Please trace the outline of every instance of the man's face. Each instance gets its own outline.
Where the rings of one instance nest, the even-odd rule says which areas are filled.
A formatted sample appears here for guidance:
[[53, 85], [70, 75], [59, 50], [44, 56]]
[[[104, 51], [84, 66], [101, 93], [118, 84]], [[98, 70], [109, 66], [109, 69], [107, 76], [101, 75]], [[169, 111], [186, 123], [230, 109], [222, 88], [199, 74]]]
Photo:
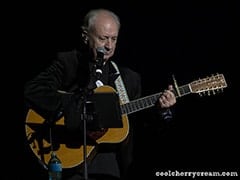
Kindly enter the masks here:
[[96, 49], [99, 47], [103, 47], [106, 51], [104, 58], [105, 62], [107, 60], [114, 55], [115, 49], [116, 47], [119, 30], [118, 24], [110, 17], [106, 16], [102, 16], [98, 17], [94, 26], [88, 34], [89, 40], [89, 48], [93, 51], [94, 57], [94, 59], [96, 59], [97, 53], [96, 54]]

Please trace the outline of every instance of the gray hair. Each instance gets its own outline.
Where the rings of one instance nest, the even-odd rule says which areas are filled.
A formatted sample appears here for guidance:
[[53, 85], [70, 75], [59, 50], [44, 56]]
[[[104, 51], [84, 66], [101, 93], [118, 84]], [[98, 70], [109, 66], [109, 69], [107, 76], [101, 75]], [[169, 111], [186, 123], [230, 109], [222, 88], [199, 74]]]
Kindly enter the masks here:
[[95, 20], [99, 13], [104, 12], [111, 16], [115, 21], [117, 24], [120, 30], [120, 18], [113, 12], [109, 10], [105, 9], [93, 9], [88, 12], [84, 18], [82, 28], [84, 30], [89, 30], [87, 31], [91, 30], [95, 23]]

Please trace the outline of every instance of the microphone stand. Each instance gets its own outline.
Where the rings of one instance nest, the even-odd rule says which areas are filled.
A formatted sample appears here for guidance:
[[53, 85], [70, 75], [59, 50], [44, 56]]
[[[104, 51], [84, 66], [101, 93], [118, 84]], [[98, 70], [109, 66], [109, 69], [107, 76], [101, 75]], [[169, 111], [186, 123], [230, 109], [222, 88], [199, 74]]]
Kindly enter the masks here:
[[83, 142], [83, 144], [84, 148], [83, 148], [84, 164], [84, 180], [87, 180], [88, 178], [87, 163], [87, 139], [86, 141], [87, 135], [87, 125], [86, 127], [87, 121], [86, 123], [87, 119], [86, 103], [86, 101], [87, 103], [86, 98], [84, 98], [83, 109], [83, 139], [84, 137]]
[[[83, 118], [82, 116], [83, 122], [83, 143], [84, 149], [83, 147], [84, 165], [84, 180], [88, 180], [87, 160], [87, 121], [88, 119], [87, 108], [86, 106], [89, 101], [87, 101], [87, 96], [89, 92], [85, 92], [84, 96], [83, 109]], [[101, 81], [100, 82], [100, 78], [102, 74], [102, 68], [104, 55], [105, 49], [101, 47], [97, 48], [96, 68], [96, 75], [97, 79], [96, 83], [97, 87], [103, 85]]]
[[83, 93], [82, 97], [83, 105], [81, 120], [83, 120], [83, 150], [84, 168], [84, 180], [88, 180], [88, 171], [87, 167], [88, 163], [87, 162], [87, 121], [89, 120], [93, 120], [93, 112], [91, 112], [91, 108], [90, 106], [92, 102], [91, 100], [88, 100], [88, 98], [91, 94], [92, 96], [93, 91], [89, 89], [86, 89]]
[[87, 103], [89, 103], [89, 100], [88, 102], [87, 98], [90, 93], [88, 89], [87, 91], [84, 91], [83, 94], [82, 98], [83, 102], [83, 113], [81, 117], [81, 120], [83, 120], [83, 150], [84, 166], [84, 180], [88, 180], [88, 176], [87, 163], [87, 123], [89, 116], [90, 116], [92, 115], [88, 115], [87, 110]]

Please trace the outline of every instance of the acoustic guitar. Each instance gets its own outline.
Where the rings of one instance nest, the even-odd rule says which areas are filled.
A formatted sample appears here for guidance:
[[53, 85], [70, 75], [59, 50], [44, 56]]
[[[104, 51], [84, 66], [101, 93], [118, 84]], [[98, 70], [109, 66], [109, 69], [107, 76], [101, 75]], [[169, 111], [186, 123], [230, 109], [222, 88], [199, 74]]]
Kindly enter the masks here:
[[[109, 128], [105, 129], [101, 132], [95, 132], [98, 134], [97, 138], [88, 138], [84, 156], [83, 138], [76, 138], [66, 134], [64, 124], [64, 117], [59, 118], [55, 123], [53, 127], [48, 125], [45, 119], [32, 109], [29, 110], [26, 117], [25, 126], [26, 138], [30, 148], [41, 164], [47, 169], [47, 163], [50, 158], [52, 150], [54, 150], [61, 161], [63, 169], [69, 169], [81, 166], [86, 158], [89, 162], [96, 155], [98, 147], [102, 144], [114, 144], [123, 142], [127, 138], [129, 131], [128, 115], [147, 108], [154, 106], [162, 92], [137, 99], [125, 104], [120, 104], [120, 106], [123, 128]], [[197, 80], [179, 87], [175, 83], [175, 94], [177, 98], [190, 94], [195, 93], [202, 95], [209, 95], [214, 94], [227, 86], [225, 79], [223, 74], [212, 75], [212, 76]], [[102, 86], [95, 89], [94, 93], [111, 92], [117, 92], [111, 86]]]

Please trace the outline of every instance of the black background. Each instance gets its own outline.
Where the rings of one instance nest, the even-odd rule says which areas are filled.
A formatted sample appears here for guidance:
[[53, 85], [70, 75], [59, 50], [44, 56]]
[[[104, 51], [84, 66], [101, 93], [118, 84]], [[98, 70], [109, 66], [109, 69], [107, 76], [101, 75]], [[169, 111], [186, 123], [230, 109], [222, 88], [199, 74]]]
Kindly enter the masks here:
[[[216, 95], [206, 96], [201, 97], [197, 94], [192, 94], [178, 99], [177, 103], [174, 109], [175, 115], [174, 121], [169, 129], [161, 133], [154, 132], [151, 126], [146, 129], [137, 139], [139, 149], [136, 152], [136, 158], [131, 175], [135, 176], [144, 175], [149, 178], [153, 177], [156, 171], [168, 170], [191, 171], [195, 170], [202, 171], [239, 171], [239, 147], [239, 127], [238, 123], [239, 86], [237, 80], [238, 73], [237, 62], [239, 58], [238, 24], [239, 20], [239, 3], [235, 1], [170, 1], [154, 3], [147, 2], [137, 3], [98, 2], [88, 1], [91, 5], [83, 2], [51, 5], [44, 3], [27, 4], [29, 8], [22, 12], [24, 16], [19, 28], [24, 32], [23, 44], [27, 44], [23, 51], [23, 60], [26, 66], [23, 70], [24, 83], [32, 78], [48, 65], [52, 56], [58, 51], [67, 50], [77, 47], [80, 39], [80, 27], [83, 15], [90, 9], [102, 7], [111, 9], [120, 16], [122, 25], [119, 37], [118, 48], [116, 54], [121, 59], [118, 63], [129, 67], [141, 74], [143, 86], [143, 95], [149, 95], [164, 90], [172, 81], [173, 73], [179, 85], [183, 85], [202, 78], [220, 73], [224, 74], [228, 87]], [[27, 155], [23, 138], [14, 143], [13, 151], [6, 151], [15, 153], [14, 159], [19, 165], [20, 173], [16, 175], [16, 179], [27, 178], [26, 173], [30, 172], [31, 176], [40, 176], [38, 167], [31, 158]], [[14, 134], [18, 137], [24, 137], [24, 127], [22, 121], [17, 120]], [[149, 117], [143, 117], [145, 121]]]

